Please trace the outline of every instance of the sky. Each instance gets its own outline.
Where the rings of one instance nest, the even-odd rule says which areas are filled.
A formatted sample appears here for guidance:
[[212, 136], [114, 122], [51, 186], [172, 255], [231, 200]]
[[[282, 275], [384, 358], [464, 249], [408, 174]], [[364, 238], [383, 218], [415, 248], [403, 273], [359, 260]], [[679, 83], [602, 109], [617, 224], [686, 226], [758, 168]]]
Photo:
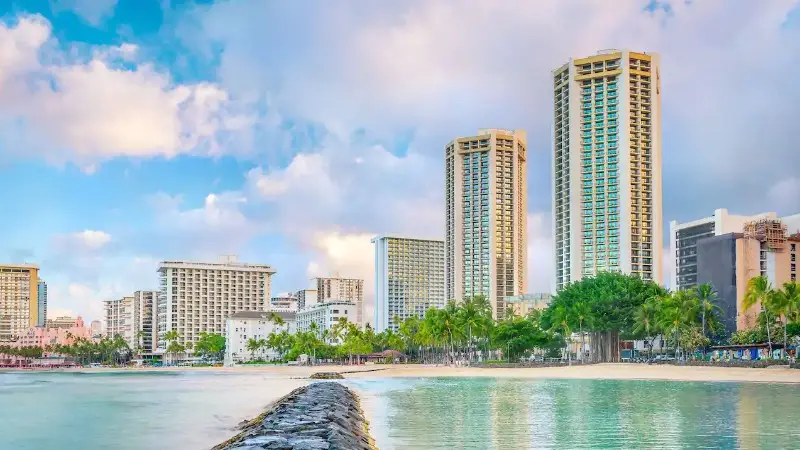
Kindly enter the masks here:
[[215, 260], [221, 255], [238, 255], [238, 260], [274, 266], [272, 293], [309, 288], [311, 276], [338, 275], [365, 279], [367, 317], [371, 317], [374, 273], [371, 237], [382, 232], [442, 238], [444, 217], [443, 149], [451, 139], [491, 127], [528, 130], [528, 285], [532, 293], [554, 288], [551, 225], [551, 72], [572, 57], [588, 56], [608, 47], [661, 53], [662, 77], [664, 224], [709, 216], [719, 207], [741, 215], [773, 210], [781, 214], [800, 213], [800, 145], [795, 135], [800, 106], [800, 0], [588, 1], [437, 0], [355, 1], [0, 0], [0, 261], [37, 263], [49, 287], [49, 315], [81, 315], [88, 320], [102, 318], [102, 301], [157, 287], [157, 262], [170, 259]]

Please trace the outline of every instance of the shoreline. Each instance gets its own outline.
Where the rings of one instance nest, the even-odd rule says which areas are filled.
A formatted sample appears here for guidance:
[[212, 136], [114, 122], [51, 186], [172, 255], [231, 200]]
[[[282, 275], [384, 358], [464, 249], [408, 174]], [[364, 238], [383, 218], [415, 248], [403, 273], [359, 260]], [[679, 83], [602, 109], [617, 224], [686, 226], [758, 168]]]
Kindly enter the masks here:
[[482, 377], [497, 378], [545, 379], [627, 380], [772, 383], [791, 384], [800, 383], [800, 370], [782, 367], [768, 368], [752, 368], [652, 365], [629, 363], [608, 363], [580, 366], [529, 368], [487, 368], [435, 366], [431, 365], [382, 365], [348, 366], [332, 365], [318, 366], [202, 367], [120, 368], [85, 368], [45, 370], [15, 369], [0, 371], [0, 373], [81, 373], [90, 374], [113, 373], [140, 373], [144, 372], [167, 373], [195, 372], [202, 373], [240, 373], [261, 374], [278, 378], [307, 378], [316, 372], [339, 372], [345, 379], [390, 378]]

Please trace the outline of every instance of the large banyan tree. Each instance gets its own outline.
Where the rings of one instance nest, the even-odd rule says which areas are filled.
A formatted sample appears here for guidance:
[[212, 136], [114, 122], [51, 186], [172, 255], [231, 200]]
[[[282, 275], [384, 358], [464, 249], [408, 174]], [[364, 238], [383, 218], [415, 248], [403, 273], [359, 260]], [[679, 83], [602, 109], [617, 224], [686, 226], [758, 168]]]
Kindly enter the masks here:
[[663, 296], [667, 291], [653, 282], [643, 280], [637, 276], [610, 272], [601, 272], [595, 276], [587, 277], [568, 285], [556, 294], [551, 304], [542, 317], [543, 325], [558, 329], [567, 334], [571, 332], [583, 332], [588, 334], [590, 341], [590, 348], [588, 362], [619, 362], [621, 358], [620, 353], [620, 335], [630, 335], [635, 327], [634, 318], [634, 311], [650, 298]]

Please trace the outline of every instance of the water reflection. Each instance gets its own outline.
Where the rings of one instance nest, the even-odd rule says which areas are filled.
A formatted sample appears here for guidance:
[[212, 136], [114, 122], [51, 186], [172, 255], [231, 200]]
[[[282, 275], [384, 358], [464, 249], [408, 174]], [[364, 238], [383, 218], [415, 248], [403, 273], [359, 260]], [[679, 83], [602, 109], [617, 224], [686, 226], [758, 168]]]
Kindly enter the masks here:
[[373, 393], [372, 405], [384, 411], [380, 421], [373, 421], [376, 434], [383, 437], [382, 447], [388, 449], [452, 448], [457, 449], [590, 448], [597, 449], [624, 448], [676, 448], [755, 449], [794, 448], [799, 435], [795, 425], [800, 420], [799, 387], [786, 385], [642, 381], [587, 380], [523, 380], [476, 378], [472, 379], [422, 379], [398, 381], [394, 389]]

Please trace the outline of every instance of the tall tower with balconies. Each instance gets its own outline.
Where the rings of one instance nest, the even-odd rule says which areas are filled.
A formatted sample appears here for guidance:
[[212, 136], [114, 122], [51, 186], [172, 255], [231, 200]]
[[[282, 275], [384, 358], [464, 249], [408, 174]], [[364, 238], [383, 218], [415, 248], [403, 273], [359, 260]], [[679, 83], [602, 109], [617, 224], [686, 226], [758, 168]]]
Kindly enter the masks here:
[[660, 59], [658, 54], [638, 53], [626, 50], [608, 50], [589, 57], [572, 59], [553, 72], [554, 104], [554, 120], [553, 139], [554, 161], [553, 171], [554, 189], [553, 207], [556, 283], [558, 290], [569, 283], [602, 271], [613, 271], [638, 275], [642, 278], [662, 283], [662, 209], [660, 87]]
[[527, 192], [526, 171], [526, 133], [521, 130], [484, 129], [475, 136], [459, 138], [447, 144], [445, 151], [446, 201], [445, 276], [446, 299], [459, 301], [482, 294], [490, 301], [494, 318], [502, 318], [505, 308], [505, 298], [524, 294], [526, 287], [527, 248], [526, 225]]

